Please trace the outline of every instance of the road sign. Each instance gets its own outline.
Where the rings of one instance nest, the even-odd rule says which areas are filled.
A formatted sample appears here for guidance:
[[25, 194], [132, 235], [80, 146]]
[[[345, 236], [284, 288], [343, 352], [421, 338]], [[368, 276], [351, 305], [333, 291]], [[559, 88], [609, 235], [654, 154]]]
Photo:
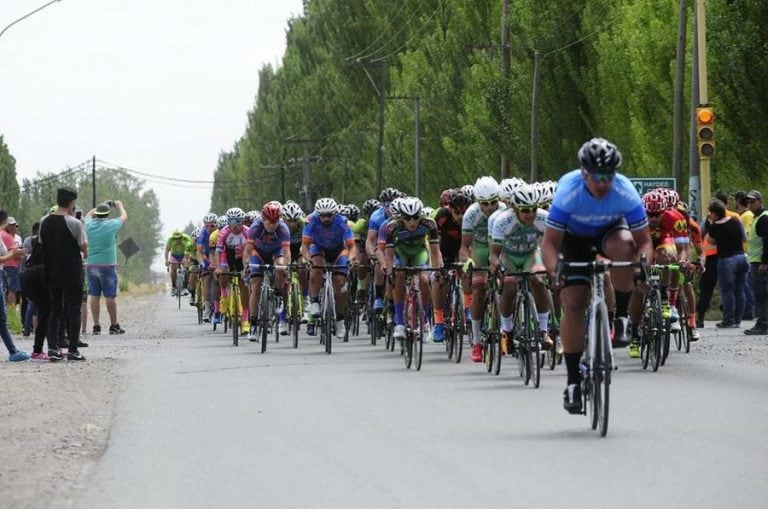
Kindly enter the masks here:
[[138, 252], [140, 249], [133, 239], [129, 237], [119, 244], [118, 247], [123, 254], [126, 258], [126, 260]]
[[652, 189], [662, 187], [676, 189], [676, 180], [673, 178], [660, 177], [642, 178], [629, 177], [629, 179], [635, 187], [640, 195], [642, 195]]

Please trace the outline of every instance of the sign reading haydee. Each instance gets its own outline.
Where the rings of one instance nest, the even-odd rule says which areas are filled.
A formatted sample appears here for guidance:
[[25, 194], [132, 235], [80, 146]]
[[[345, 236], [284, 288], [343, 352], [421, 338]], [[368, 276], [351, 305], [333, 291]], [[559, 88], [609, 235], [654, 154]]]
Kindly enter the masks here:
[[641, 196], [645, 193], [653, 189], [661, 187], [676, 189], [676, 180], [672, 178], [661, 177], [655, 178], [656, 177], [646, 178], [628, 177]]

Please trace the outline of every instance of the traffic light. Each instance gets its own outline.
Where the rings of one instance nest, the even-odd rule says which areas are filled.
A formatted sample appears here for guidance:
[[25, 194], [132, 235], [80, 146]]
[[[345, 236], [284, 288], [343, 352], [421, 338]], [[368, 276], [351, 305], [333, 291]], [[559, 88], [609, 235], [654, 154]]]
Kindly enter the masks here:
[[700, 159], [710, 159], [715, 151], [714, 128], [714, 113], [712, 108], [708, 106], [705, 106], [696, 108], [697, 139], [698, 151]]

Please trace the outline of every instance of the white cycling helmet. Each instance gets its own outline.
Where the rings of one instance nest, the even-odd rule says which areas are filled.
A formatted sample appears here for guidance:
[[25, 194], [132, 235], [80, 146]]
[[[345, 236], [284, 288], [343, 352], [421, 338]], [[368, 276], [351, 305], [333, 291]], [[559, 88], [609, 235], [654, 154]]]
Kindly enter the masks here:
[[217, 215], [213, 213], [207, 213], [203, 218], [203, 223], [205, 224], [216, 223], [218, 219]]
[[245, 220], [246, 216], [245, 212], [241, 208], [237, 207], [233, 207], [227, 210], [226, 214], [228, 221], [234, 221], [241, 222]]
[[224, 228], [228, 223], [228, 218], [226, 215], [222, 215], [217, 218], [217, 227], [220, 229]]
[[474, 190], [474, 186], [470, 184], [468, 184], [461, 187], [460, 190], [464, 193], [469, 197], [471, 201], [475, 200]]
[[314, 209], [316, 213], [321, 214], [335, 214], [339, 211], [337, 202], [332, 198], [321, 198], [316, 201]]
[[411, 216], [417, 216], [421, 214], [423, 208], [423, 204], [419, 198], [413, 197], [405, 198], [399, 208], [402, 215]]
[[389, 209], [392, 216], [400, 215], [403, 214], [403, 208], [407, 199], [408, 198], [400, 197], [394, 199], [390, 204]]
[[489, 200], [498, 199], [500, 190], [498, 182], [492, 176], [483, 176], [477, 180], [474, 186], [474, 194], [475, 200]]
[[513, 178], [503, 179], [500, 184], [500, 198], [507, 201], [511, 200], [515, 190], [522, 186], [526, 185], [525, 181], [517, 177], [511, 177]]
[[192, 230], [191, 235], [191, 236], [193, 239], [197, 239], [199, 237], [200, 233], [200, 228], [196, 228]]
[[297, 203], [293, 202], [286, 202], [282, 207], [281, 212], [282, 216], [286, 219], [293, 220], [297, 220], [304, 217], [304, 213], [301, 208]]
[[424, 217], [429, 217], [433, 214], [434, 210], [432, 207], [423, 207], [422, 211], [422, 215], [426, 216]]
[[516, 189], [512, 197], [512, 202], [515, 207], [533, 207], [538, 205], [540, 200], [540, 195], [535, 185], [527, 184]]

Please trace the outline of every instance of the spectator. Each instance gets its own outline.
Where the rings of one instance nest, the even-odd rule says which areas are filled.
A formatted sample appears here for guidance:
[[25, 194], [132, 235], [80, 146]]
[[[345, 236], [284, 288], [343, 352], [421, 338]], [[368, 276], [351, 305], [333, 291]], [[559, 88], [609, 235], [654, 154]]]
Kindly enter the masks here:
[[[4, 263], [4, 278], [6, 282], [6, 307], [15, 311], [15, 307], [17, 300], [16, 296], [20, 289], [19, 275], [20, 259], [17, 257], [11, 257]], [[11, 251], [15, 248], [21, 246], [21, 243], [17, 242], [18, 228], [18, 224], [13, 216], [8, 216], [5, 225], [0, 232], [0, 238], [5, 246], [7, 251]]]
[[746, 197], [749, 208], [753, 213], [754, 219], [747, 233], [747, 254], [753, 276], [754, 312], [756, 321], [753, 327], [743, 332], [748, 335], [763, 335], [768, 334], [768, 211], [764, 208], [762, 195], [759, 191], [753, 190], [748, 193]]
[[[49, 341], [57, 337], [58, 328], [63, 315], [66, 319], [69, 344], [68, 360], [81, 361], [86, 359], [78, 352], [81, 315], [82, 286], [83, 282], [83, 256], [87, 256], [88, 245], [82, 223], [73, 216], [77, 197], [76, 189], [64, 187], [57, 190], [57, 209], [42, 220], [40, 228], [39, 241], [43, 248], [43, 261], [50, 299], [50, 315], [48, 323], [48, 335]], [[58, 347], [53, 353], [59, 354]]]
[[[705, 315], [709, 309], [714, 290], [717, 285], [718, 276], [717, 267], [718, 261], [717, 252], [717, 247], [704, 241], [702, 245], [703, 254], [705, 255], [705, 269], [699, 281], [699, 289], [700, 293], [696, 308], [697, 321], [696, 325], [698, 329], [703, 328]], [[734, 217], [738, 217], [738, 213], [727, 210], [728, 198], [728, 193], [723, 191], [718, 191], [714, 198], [721, 201], [726, 206], [726, 215]], [[710, 218], [708, 213], [707, 220], [702, 222], [701, 227], [702, 238], [705, 238], [708, 228], [711, 223]]]
[[[28, 296], [28, 292], [21, 292], [26, 296], [25, 301], [27, 304], [22, 313], [23, 317], [23, 333], [24, 337], [29, 336], [32, 330], [36, 330], [35, 317], [38, 313], [37, 306]], [[39, 232], [40, 222], [35, 222], [32, 227], [32, 235], [25, 238], [22, 244], [24, 248], [31, 256], [33, 249], [33, 244], [37, 244], [37, 240]], [[27, 263], [22, 263], [20, 269], [21, 272], [20, 279], [26, 269]], [[42, 269], [42, 264], [39, 265]]]
[[716, 326], [722, 328], [739, 328], [744, 308], [743, 290], [749, 266], [743, 248], [746, 238], [743, 227], [739, 219], [726, 215], [725, 204], [719, 200], [713, 200], [709, 206], [710, 225], [707, 234], [709, 243], [716, 245], [718, 250], [718, 284], [722, 300], [723, 318]]
[[[57, 346], [56, 338], [48, 337], [48, 344], [49, 354], [43, 353], [43, 344], [47, 335], [50, 307], [49, 303], [50, 299], [45, 278], [45, 270], [42, 257], [42, 248], [39, 243], [38, 236], [33, 235], [30, 244], [29, 255], [25, 263], [25, 269], [20, 276], [22, 292], [26, 297], [29, 306], [37, 310], [37, 323], [34, 328], [35, 333], [32, 357], [33, 361], [56, 361], [63, 360]], [[34, 225], [39, 227], [38, 222]]]
[[[745, 232], [748, 232], [754, 219], [754, 214], [749, 209], [746, 197], [747, 193], [743, 191], [737, 191], [734, 195], [735, 209], [739, 216]], [[745, 309], [741, 320], [750, 320], [754, 319], [754, 301], [752, 275], [751, 268], [747, 274], [746, 284], [743, 286]], [[745, 253], [747, 249], [747, 244], [745, 241], [744, 246]]]
[[[121, 200], [101, 204], [86, 214], [85, 225], [87, 236], [89, 240], [89, 254], [87, 268], [88, 288], [93, 326], [93, 335], [100, 334], [101, 330], [100, 321], [100, 296], [104, 295], [106, 302], [106, 306], [110, 321], [109, 334], [121, 334], [125, 332], [118, 323], [116, 298], [118, 287], [118, 279], [116, 270], [117, 258], [116, 242], [118, 233], [127, 219], [127, 214]], [[111, 209], [113, 204], [120, 217], [109, 219]]]
[[[7, 326], [7, 318], [5, 300], [2, 296], [4, 293], [4, 288], [3, 277], [0, 277], [0, 335], [9, 353], [9, 361], [15, 362], [18, 361], [24, 361], [29, 359], [28, 353], [17, 349], [13, 341]], [[14, 246], [9, 252], [4, 242], [0, 241], [0, 270], [3, 270], [3, 264], [12, 259], [18, 260], [26, 255], [26, 251], [22, 248]], [[4, 228], [8, 217], [7, 212], [0, 208], [0, 228]]]

